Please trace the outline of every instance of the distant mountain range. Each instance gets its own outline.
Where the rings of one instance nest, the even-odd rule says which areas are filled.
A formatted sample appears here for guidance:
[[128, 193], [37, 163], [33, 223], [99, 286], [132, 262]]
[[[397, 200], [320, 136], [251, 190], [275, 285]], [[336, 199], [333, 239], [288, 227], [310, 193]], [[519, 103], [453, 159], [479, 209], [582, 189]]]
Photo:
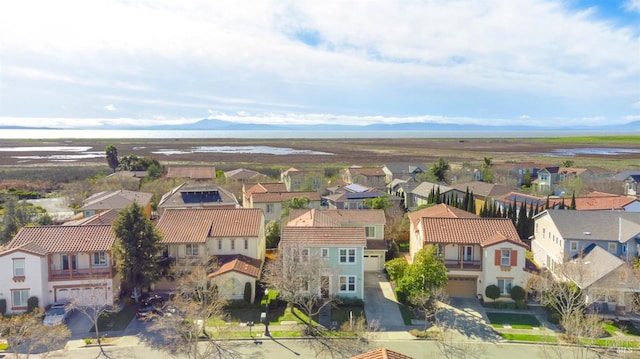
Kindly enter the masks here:
[[[143, 127], [137, 126], [99, 127], [100, 129], [121, 130], [188, 130], [249, 131], [515, 131], [576, 131], [629, 132], [640, 132], [640, 120], [621, 125], [586, 126], [563, 126], [545, 127], [522, 124], [506, 126], [422, 123], [375, 124], [363, 126], [326, 124], [310, 125], [275, 125], [263, 124], [241, 123], [212, 119], [204, 119], [193, 123], [177, 125], [160, 125]], [[0, 129], [59, 129], [61, 128], [13, 126], [0, 126]]]

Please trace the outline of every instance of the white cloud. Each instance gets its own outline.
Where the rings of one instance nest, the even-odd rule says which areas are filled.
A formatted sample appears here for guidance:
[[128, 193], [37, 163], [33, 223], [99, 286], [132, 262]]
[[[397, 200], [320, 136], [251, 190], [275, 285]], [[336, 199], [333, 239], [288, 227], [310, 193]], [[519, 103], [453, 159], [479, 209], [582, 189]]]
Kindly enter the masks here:
[[117, 110], [115, 106], [113, 104], [109, 104], [109, 105], [104, 106], [104, 109], [111, 112]]
[[629, 0], [625, 2], [624, 7], [626, 10], [636, 12], [640, 12], [640, 0]]

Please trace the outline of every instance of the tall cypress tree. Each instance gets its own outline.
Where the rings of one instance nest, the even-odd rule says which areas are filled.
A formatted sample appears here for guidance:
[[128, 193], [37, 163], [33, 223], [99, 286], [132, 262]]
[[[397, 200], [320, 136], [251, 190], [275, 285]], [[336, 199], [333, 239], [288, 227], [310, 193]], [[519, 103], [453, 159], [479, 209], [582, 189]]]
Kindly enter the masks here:
[[576, 210], [576, 206], [575, 191], [573, 191], [569, 210]]

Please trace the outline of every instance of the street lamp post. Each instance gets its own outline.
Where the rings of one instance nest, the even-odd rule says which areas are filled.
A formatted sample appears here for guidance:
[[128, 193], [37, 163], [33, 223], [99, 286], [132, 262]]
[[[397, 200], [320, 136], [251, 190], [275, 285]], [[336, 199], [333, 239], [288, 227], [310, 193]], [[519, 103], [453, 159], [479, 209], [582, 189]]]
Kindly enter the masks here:
[[265, 329], [264, 335], [265, 337], [269, 337], [271, 336], [269, 332], [269, 319], [268, 315], [269, 307], [269, 298], [268, 293], [269, 295], [269, 290], [265, 288], [265, 298], [266, 296], [265, 303], [265, 321], [264, 319]]

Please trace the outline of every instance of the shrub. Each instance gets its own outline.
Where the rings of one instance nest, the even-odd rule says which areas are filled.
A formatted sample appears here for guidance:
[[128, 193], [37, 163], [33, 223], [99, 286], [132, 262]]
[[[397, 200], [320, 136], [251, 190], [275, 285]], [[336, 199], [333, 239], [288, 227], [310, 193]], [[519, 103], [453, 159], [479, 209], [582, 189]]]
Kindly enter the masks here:
[[31, 313], [34, 310], [39, 307], [39, 300], [37, 297], [33, 296], [31, 297], [29, 297], [27, 301], [27, 313]]
[[523, 301], [525, 298], [526, 294], [525, 290], [521, 287], [516, 285], [511, 288], [511, 297], [514, 301], [518, 302], [519, 301]]
[[6, 299], [0, 299], [0, 315], [4, 315], [6, 314], [7, 306]]
[[527, 303], [523, 300], [520, 300], [515, 302], [516, 309], [520, 309], [525, 310], [523, 309], [528, 309], [528, 307]]
[[485, 292], [485, 296], [491, 299], [495, 300], [500, 297], [500, 290], [498, 286], [496, 285], [489, 285], [488, 287], [487, 285]]
[[556, 312], [555, 312], [548, 314], [548, 321], [553, 324], [557, 325], [561, 322], [561, 318], [562, 318], [561, 314]]
[[396, 287], [395, 290], [396, 299], [401, 303], [406, 304], [407, 300], [407, 297], [405, 292], [400, 289], [401, 288]]
[[251, 301], [252, 287], [250, 282], [246, 282], [244, 288], [243, 298], [245, 303], [247, 305], [251, 303]]
[[396, 258], [385, 263], [385, 269], [389, 275], [390, 281], [396, 281], [402, 277], [405, 273], [408, 267], [408, 264], [405, 258]]
[[92, 340], [91, 339], [87, 337], [88, 338], [84, 338], [84, 342], [86, 346], [87, 345], [91, 344]]

